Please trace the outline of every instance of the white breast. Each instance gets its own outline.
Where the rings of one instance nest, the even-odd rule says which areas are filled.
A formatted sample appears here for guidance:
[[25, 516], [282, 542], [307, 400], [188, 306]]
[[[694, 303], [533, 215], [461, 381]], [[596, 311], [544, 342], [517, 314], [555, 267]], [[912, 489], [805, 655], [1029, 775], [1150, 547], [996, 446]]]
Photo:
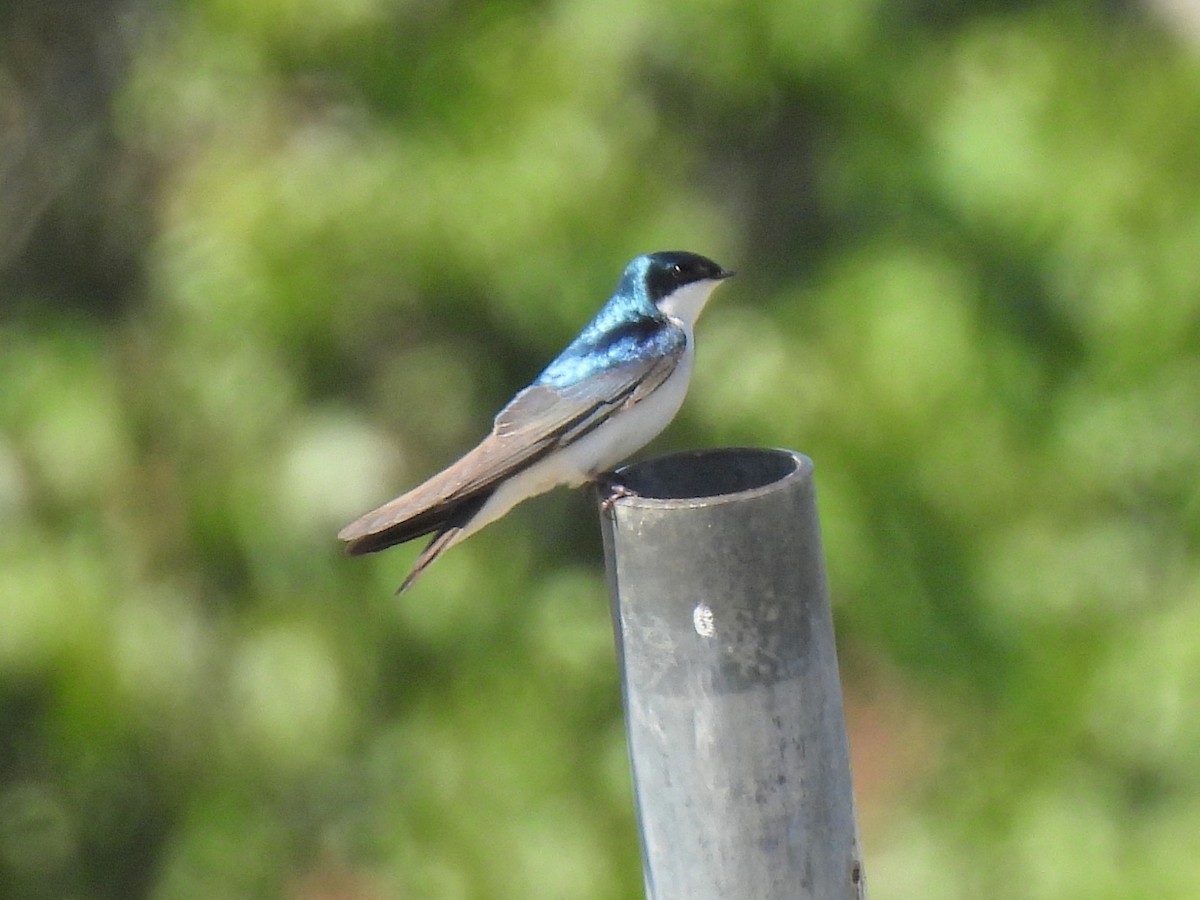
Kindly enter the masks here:
[[519, 502], [560, 485], [577, 486], [613, 469], [663, 431], [681, 408], [688, 388], [694, 358], [691, 328], [687, 327], [687, 346], [677, 366], [657, 390], [633, 407], [619, 411], [593, 431], [502, 483], [460, 536], [460, 540], [503, 515]]

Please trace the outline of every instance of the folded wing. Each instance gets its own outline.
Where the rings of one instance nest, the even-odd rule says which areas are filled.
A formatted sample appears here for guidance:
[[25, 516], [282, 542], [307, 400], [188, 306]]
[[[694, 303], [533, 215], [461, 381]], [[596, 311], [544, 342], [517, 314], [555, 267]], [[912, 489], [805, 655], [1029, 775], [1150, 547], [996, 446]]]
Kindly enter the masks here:
[[619, 410], [634, 405], [656, 390], [676, 367], [684, 351], [681, 345], [675, 353], [648, 356], [621, 364], [562, 388], [543, 384], [525, 388], [496, 416], [492, 432], [470, 452], [414, 489], [356, 520], [338, 533], [351, 555], [370, 553], [436, 531], [461, 526], [482, 507], [498, 483], [545, 457], [557, 448], [587, 434]]

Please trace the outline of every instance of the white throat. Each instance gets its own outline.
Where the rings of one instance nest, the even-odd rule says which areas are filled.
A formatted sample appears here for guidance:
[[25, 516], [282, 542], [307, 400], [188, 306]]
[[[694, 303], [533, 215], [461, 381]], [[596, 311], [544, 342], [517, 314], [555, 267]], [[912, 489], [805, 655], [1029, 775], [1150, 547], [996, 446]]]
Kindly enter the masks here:
[[721, 283], [719, 279], [706, 279], [688, 284], [679, 288], [658, 302], [658, 308], [663, 314], [681, 321], [686, 329], [690, 332], [714, 289]]

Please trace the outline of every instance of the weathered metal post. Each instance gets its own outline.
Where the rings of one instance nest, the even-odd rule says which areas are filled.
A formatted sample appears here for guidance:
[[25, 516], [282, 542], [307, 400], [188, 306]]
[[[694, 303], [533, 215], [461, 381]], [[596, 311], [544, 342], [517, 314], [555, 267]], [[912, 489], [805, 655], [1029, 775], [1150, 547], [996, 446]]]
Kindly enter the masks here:
[[777, 450], [726, 449], [677, 454], [626, 467], [618, 481], [635, 492], [601, 512], [640, 833], [648, 900], [838, 900], [867, 896], [857, 831], [839, 679], [810, 460], [800, 454]]

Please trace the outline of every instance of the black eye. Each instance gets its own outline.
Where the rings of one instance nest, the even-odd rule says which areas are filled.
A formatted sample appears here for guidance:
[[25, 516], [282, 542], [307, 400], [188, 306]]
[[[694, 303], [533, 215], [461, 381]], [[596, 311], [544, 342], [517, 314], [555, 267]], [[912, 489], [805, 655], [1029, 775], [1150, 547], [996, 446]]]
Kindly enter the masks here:
[[686, 278], [686, 273], [682, 264], [680, 263], [676, 263], [671, 266], [670, 273], [672, 280], [678, 284], [682, 284]]

